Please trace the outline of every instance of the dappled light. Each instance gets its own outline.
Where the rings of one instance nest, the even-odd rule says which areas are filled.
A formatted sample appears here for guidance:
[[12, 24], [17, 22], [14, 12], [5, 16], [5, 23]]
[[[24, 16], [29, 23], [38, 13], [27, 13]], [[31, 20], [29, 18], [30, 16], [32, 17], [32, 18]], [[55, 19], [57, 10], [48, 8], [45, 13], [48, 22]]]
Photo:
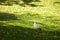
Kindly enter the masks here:
[[60, 0], [0, 0], [0, 40], [60, 40]]
[[[39, 0], [1, 0], [0, 3], [0, 5], [9, 6], [15, 5], [19, 5], [23, 7], [29, 6], [34, 7], [43, 6], [44, 8], [44, 5], [43, 5], [38, 4], [40, 5], [36, 4], [38, 5], [32, 3], [33, 2], [38, 2], [38, 3], [42, 1]], [[32, 4], [30, 4], [31, 2]]]

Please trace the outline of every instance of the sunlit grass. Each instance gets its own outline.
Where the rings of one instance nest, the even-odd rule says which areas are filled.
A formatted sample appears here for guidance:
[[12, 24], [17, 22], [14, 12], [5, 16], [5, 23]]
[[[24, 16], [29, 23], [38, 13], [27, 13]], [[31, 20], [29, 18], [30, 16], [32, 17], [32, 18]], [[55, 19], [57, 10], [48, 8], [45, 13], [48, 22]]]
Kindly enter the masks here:
[[[25, 39], [26, 40], [27, 39], [27, 40], [40, 40], [41, 39], [41, 40], [49, 40], [49, 39], [55, 40], [55, 39], [57, 40], [60, 39], [60, 34], [59, 33], [60, 33], [59, 29], [60, 30], [60, 7], [59, 4], [54, 4], [53, 2], [56, 2], [52, 0], [48, 1], [47, 0], [44, 0], [43, 2], [40, 2], [41, 3], [41, 5], [43, 5], [43, 7], [42, 6], [32, 7], [28, 5], [26, 7], [23, 7], [18, 5], [13, 5], [13, 6], [4, 6], [4, 5], [0, 5], [0, 25], [1, 26], [0, 29], [1, 31], [0, 32], [3, 35], [4, 34], [4, 37], [3, 37], [4, 38], [5, 37], [6, 37], [5, 40], [8, 38], [9, 39], [11, 40], [12, 37], [13, 37], [13, 40], [17, 39], [18, 40], [21, 39], [21, 40], [24, 40]], [[33, 24], [35, 19], [38, 25], [41, 26], [42, 31], [41, 30], [36, 30], [36, 29], [35, 30]], [[38, 4], [37, 2], [34, 3], [34, 2], [32, 2], [32, 5], [33, 3], [37, 5]], [[49, 3], [48, 5], [47, 3]], [[8, 15], [8, 17], [6, 15]], [[12, 17], [14, 18], [12, 19]], [[2, 40], [4, 40], [3, 38]], [[14, 16], [11, 16], [14, 15]], [[1, 13], [3, 13], [1, 14]], [[4, 14], [4, 13], [6, 13]], [[7, 14], [5, 15], [5, 14]], [[10, 14], [12, 14], [10, 15]], [[55, 32], [57, 32], [55, 33]], [[5, 34], [7, 34], [5, 35]], [[52, 1], [53, 1], [53, 2]], [[52, 3], [51, 2], [52, 2]], [[39, 5], [40, 5], [40, 4]], [[58, 5], [58, 6], [57, 5]], [[3, 14], [3, 15], [2, 14]], [[3, 16], [4, 15], [4, 16]], [[2, 33], [3, 33], [3, 34]], [[15, 37], [14, 37], [15, 36]]]

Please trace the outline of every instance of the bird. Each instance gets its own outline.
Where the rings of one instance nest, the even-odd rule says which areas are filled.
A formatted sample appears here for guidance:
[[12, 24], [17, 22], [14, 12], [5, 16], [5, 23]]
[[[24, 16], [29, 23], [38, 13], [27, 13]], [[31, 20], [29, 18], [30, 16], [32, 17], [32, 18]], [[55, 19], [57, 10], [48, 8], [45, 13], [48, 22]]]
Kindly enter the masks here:
[[39, 29], [40, 28], [35, 19], [34, 22], [34, 27], [35, 29]]

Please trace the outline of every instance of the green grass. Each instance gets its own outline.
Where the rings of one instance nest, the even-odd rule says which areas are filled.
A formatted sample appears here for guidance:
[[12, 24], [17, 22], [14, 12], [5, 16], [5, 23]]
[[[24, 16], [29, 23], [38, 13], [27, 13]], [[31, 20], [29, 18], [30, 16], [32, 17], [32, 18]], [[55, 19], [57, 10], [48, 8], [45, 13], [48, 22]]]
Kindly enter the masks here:
[[[0, 5], [0, 40], [60, 40], [60, 5], [59, 7], [60, 3], [58, 3], [58, 0], [56, 1], [57, 0], [53, 1], [55, 0], [50, 1], [44, 0], [46, 1], [41, 0], [44, 1], [39, 3], [40, 2], [33, 2], [30, 4], [35, 4], [39, 6], [33, 7], [29, 5], [25, 5], [25, 7], [20, 6], [18, 5], [8, 6]], [[40, 28], [43, 30], [34, 29], [33, 24], [34, 20], [36, 20], [37, 24], [42, 27]], [[41, 6], [42, 5], [44, 6]]]

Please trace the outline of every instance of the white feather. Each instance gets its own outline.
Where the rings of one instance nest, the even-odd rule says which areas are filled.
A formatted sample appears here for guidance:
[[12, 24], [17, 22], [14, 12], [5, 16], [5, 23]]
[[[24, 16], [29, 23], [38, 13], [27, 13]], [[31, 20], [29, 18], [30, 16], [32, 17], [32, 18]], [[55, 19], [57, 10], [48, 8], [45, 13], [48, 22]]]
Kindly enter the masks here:
[[34, 28], [37, 28], [35, 29], [39, 28], [39, 26], [34, 19]]

